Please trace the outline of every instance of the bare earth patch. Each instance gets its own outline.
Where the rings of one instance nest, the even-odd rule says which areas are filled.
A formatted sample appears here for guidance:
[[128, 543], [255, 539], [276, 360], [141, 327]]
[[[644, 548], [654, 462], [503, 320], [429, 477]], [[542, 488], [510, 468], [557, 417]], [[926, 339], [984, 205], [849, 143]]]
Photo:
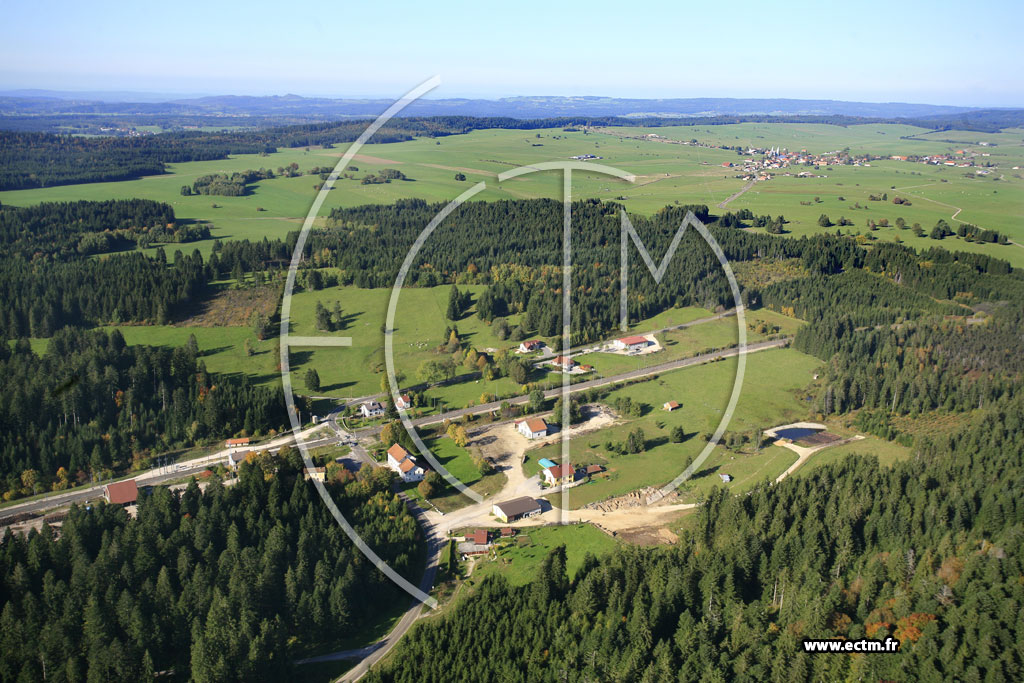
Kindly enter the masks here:
[[281, 297], [280, 286], [264, 286], [239, 289], [224, 289], [200, 305], [197, 313], [173, 324], [180, 327], [213, 327], [248, 326], [253, 312], [260, 312], [268, 318], [273, 317]]

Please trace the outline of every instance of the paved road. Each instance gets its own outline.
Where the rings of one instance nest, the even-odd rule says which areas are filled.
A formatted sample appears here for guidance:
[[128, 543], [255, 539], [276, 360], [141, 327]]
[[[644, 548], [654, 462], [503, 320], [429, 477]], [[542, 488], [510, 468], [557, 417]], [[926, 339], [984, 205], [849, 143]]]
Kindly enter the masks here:
[[[69, 491], [10, 506], [0, 510], [0, 525], [10, 518], [23, 513], [33, 513], [102, 498], [104, 486], [111, 481], [84, 487], [76, 488]], [[152, 469], [137, 474], [133, 477], [140, 486], [156, 485], [184, 477], [204, 470], [216, 463], [223, 463], [231, 449], [224, 449], [218, 452], [183, 462]], [[294, 435], [288, 434], [263, 444], [257, 445], [245, 450], [263, 451], [268, 450], [276, 451], [283, 445], [294, 443]], [[334, 436], [306, 441], [310, 448], [334, 444], [337, 440]], [[318, 425], [299, 433], [307, 436], [322, 426]]]

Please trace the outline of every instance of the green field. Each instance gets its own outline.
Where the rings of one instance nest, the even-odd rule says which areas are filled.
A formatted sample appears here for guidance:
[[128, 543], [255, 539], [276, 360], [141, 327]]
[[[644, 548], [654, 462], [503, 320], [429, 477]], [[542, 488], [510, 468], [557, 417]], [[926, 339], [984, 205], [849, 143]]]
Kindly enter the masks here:
[[570, 581], [581, 566], [587, 553], [599, 556], [613, 551], [619, 545], [616, 540], [589, 524], [522, 529], [514, 539], [499, 549], [497, 560], [480, 560], [473, 573], [473, 581], [477, 582], [488, 575], [501, 573], [512, 585], [524, 585], [532, 580], [544, 559], [552, 549], [560, 545], [566, 545], [567, 571]]
[[[816, 220], [823, 212], [835, 221], [842, 215], [854, 221], [851, 230], [867, 232], [866, 220], [902, 216], [909, 225], [919, 221], [927, 231], [940, 218], [949, 219], [960, 208], [958, 219], [1002, 231], [1024, 245], [1024, 177], [1013, 166], [1024, 166], [1024, 130], [1013, 129], [997, 134], [952, 131], [932, 132], [906, 125], [872, 124], [841, 127], [823, 124], [746, 123], [715, 126], [682, 126], [604, 129], [600, 132], [482, 130], [443, 138], [364, 146], [353, 163], [355, 180], [340, 179], [329, 196], [320, 216], [334, 207], [389, 202], [406, 196], [447, 202], [480, 180], [488, 184], [476, 200], [561, 197], [561, 176], [554, 172], [536, 173], [498, 183], [497, 174], [518, 166], [590, 153], [603, 157], [597, 162], [618, 167], [638, 175], [634, 184], [584, 172], [574, 172], [574, 198], [622, 198], [629, 210], [647, 215], [671, 203], [705, 203], [716, 213], [716, 206], [743, 186], [734, 169], [722, 168], [721, 163], [738, 159], [736, 151], [627, 137], [655, 133], [667, 139], [728, 146], [775, 146], [819, 152], [845, 149], [879, 155], [949, 153], [961, 149], [989, 155], [974, 160], [998, 166], [991, 176], [964, 178], [967, 169], [885, 160], [871, 162], [871, 167], [829, 166], [815, 172], [827, 178], [783, 177], [784, 169], [771, 181], [762, 182], [728, 205], [729, 210], [748, 208], [757, 214], [786, 215], [792, 237], [820, 231]], [[314, 197], [318, 176], [280, 177], [255, 183], [245, 197], [181, 196], [179, 189], [201, 175], [297, 163], [302, 171], [335, 163], [346, 147], [289, 149], [268, 155], [240, 155], [224, 160], [169, 165], [170, 174], [131, 181], [75, 185], [0, 193], [1, 203], [19, 205], [58, 200], [141, 197], [170, 202], [180, 219], [212, 221], [216, 239], [280, 237], [299, 227]], [[1024, 247], [974, 244], [948, 237], [941, 246], [993, 254], [1024, 266]], [[362, 186], [358, 178], [385, 168], [396, 168], [413, 180]], [[898, 236], [916, 248], [934, 246], [936, 242], [891, 228], [882, 228], [870, 234], [886, 241]], [[885, 192], [910, 198], [912, 206], [897, 206], [889, 202], [868, 202], [868, 194]], [[179, 247], [209, 253], [212, 240]], [[455, 181], [457, 171], [466, 175], [467, 181]], [[855, 201], [869, 208], [853, 209]]]
[[[664, 332], [656, 335], [664, 349], [654, 353], [631, 356], [600, 352], [587, 354], [575, 357], [581, 363], [593, 365], [599, 376], [610, 376], [697, 355], [717, 349], [738, 345], [739, 335], [736, 317], [727, 317], [706, 322], [683, 329]], [[745, 312], [747, 326], [747, 343], [751, 344], [763, 340], [769, 336], [793, 334], [803, 322], [799, 320], [763, 309]], [[756, 331], [750, 327], [762, 321], [780, 329], [770, 335]], [[657, 327], [650, 321], [644, 321], [634, 327], [637, 332]]]
[[[606, 465], [607, 473], [568, 491], [569, 505], [573, 508], [648, 486], [661, 486], [682, 472], [688, 462], [699, 454], [706, 442], [701, 435], [712, 433], [723, 415], [735, 376], [737, 359], [729, 359], [665, 373], [655, 379], [615, 389], [604, 402], [612, 404], [618, 396], [628, 396], [632, 401], [646, 404], [646, 412], [640, 418], [625, 418], [622, 423], [593, 434], [583, 434], [571, 442], [573, 462], [581, 464], [599, 463]], [[728, 429], [732, 432], [750, 432], [806, 417], [807, 409], [798, 394], [811, 380], [821, 361], [791, 349], [778, 349], [749, 354], [741, 397]], [[721, 446], [705, 463], [690, 485], [703, 486], [702, 479], [718, 483], [716, 465], [735, 475], [744, 488], [764, 478], [773, 478], [793, 462], [773, 448], [766, 449], [746, 462], [747, 456], [739, 456], [726, 467], [728, 456]], [[606, 446], [607, 441], [620, 442], [637, 426], [643, 430], [648, 449], [638, 454], [620, 455], [610, 453]], [[528, 452], [527, 473], [537, 469], [536, 462], [544, 456], [557, 461], [560, 445], [553, 444]], [[669, 436], [676, 425], [682, 426], [688, 438], [682, 443], [671, 443]], [[677, 400], [682, 407], [670, 413], [661, 410], [663, 402]], [[734, 465], [743, 465], [735, 473], [729, 470]]]
[[794, 473], [794, 476], [809, 472], [818, 467], [842, 460], [849, 454], [876, 458], [881, 465], [890, 466], [894, 463], [908, 459], [911, 454], [910, 449], [895, 442], [868, 435], [865, 439], [852, 442], [824, 450], [814, 455]]
[[[312, 336], [331, 335], [352, 337], [352, 347], [292, 349], [292, 371], [301, 377], [307, 367], [315, 367], [320, 375], [323, 395], [343, 397], [362, 396], [379, 392], [384, 369], [384, 347], [382, 330], [391, 293], [391, 289], [363, 289], [339, 286], [294, 294], [292, 301], [290, 332], [295, 335]], [[407, 288], [402, 291], [396, 310], [394, 340], [395, 369], [406, 376], [405, 384], [419, 384], [418, 370], [423, 362], [443, 358], [435, 350], [444, 340], [445, 328], [451, 324], [445, 317], [450, 287], [443, 286], [431, 288]], [[463, 342], [478, 350], [512, 348], [518, 343], [497, 340], [490, 326], [475, 315], [474, 307], [456, 324]], [[492, 383], [482, 382], [449, 387], [450, 394], [438, 393], [440, 398], [450, 404], [465, 405], [466, 400], [476, 401], [483, 391], [511, 390], [514, 386], [507, 380]], [[314, 325], [315, 308], [318, 301], [330, 309], [337, 300], [347, 323], [345, 329], [332, 333], [319, 332]], [[462, 286], [478, 295], [485, 286]], [[459, 367], [459, 373], [470, 372], [469, 368]]]
[[[507, 482], [507, 476], [501, 471], [482, 477], [472, 461], [470, 454], [451, 439], [444, 437], [427, 441], [426, 444], [435, 458], [456, 478], [475, 492], [484, 497], [490, 496], [501, 490]], [[429, 499], [441, 512], [447, 513], [472, 503], [470, 499], [451, 486], [446, 486], [444, 493]], [[415, 498], [422, 498], [416, 489], [417, 483], [403, 486], [406, 493]]]

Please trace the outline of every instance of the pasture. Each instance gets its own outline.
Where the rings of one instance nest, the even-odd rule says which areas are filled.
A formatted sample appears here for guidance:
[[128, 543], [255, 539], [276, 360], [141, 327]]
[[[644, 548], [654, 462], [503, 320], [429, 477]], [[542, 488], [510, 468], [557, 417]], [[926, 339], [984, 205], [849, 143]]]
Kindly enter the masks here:
[[587, 553], [597, 556], [613, 552], [618, 545], [616, 540], [589, 524], [520, 529], [519, 534], [506, 544], [499, 545], [497, 560], [480, 559], [472, 574], [474, 583], [492, 574], [500, 573], [513, 585], [523, 585], [529, 583], [534, 577], [544, 559], [552, 549], [560, 545], [566, 546], [566, 568], [570, 581], [582, 565]]
[[[574, 508], [646, 486], [661, 486], [675, 477], [699, 454], [724, 414], [737, 369], [737, 359], [729, 359], [664, 373], [653, 379], [613, 389], [603, 401], [611, 406], [622, 396], [644, 406], [640, 417], [623, 416], [617, 424], [597, 433], [580, 435], [571, 442], [572, 460], [579, 464], [604, 464], [608, 473], [569, 491], [570, 507]], [[816, 359], [791, 349], [777, 349], [750, 354], [747, 359], [745, 381], [728, 432], [754, 434], [758, 429], [805, 417], [808, 409], [799, 395], [821, 363]], [[793, 462], [773, 448], [763, 449], [756, 457], [733, 454], [720, 445], [691, 480], [689, 486], [704, 487], [706, 482], [719, 483], [717, 472], [732, 455], [743, 462], [741, 486], [747, 486], [766, 478], [773, 478]], [[617, 454], [608, 449], [607, 442], [624, 442], [630, 432], [638, 428], [644, 432], [645, 450], [636, 454]], [[555, 444], [528, 451], [529, 460], [534, 463], [544, 456], [557, 461], [561, 446]], [[686, 434], [683, 443], [672, 443], [670, 436], [675, 426], [681, 426]], [[662, 411], [662, 403], [672, 400], [679, 402], [682, 407], [672, 412]]]
[[[498, 183], [497, 174], [515, 167], [588, 153], [603, 157], [596, 162], [618, 167], [637, 175], [635, 184], [591, 173], [573, 172], [573, 198], [619, 199], [634, 213], [649, 214], [672, 203], [706, 203], [715, 214], [717, 204], [744, 187], [735, 169], [722, 168], [721, 163], [738, 159], [736, 151], [670, 142], [695, 140], [712, 145], [780, 147], [817, 153], [844, 149], [880, 155], [948, 153], [961, 149], [988, 155], [974, 160], [997, 166], [989, 176], [979, 176], [971, 169], [882, 160], [865, 167], [840, 166], [798, 167], [758, 184], [728, 205], [727, 210], [750, 209], [756, 214], [785, 215], [790, 237], [823, 231], [816, 222], [823, 212], [836, 222], [843, 215], [854, 222], [843, 231], [867, 232], [866, 221], [903, 217], [909, 226], [918, 221], [928, 231], [940, 217], [949, 221], [959, 208], [957, 219], [1001, 231], [1024, 245], [1024, 176], [1012, 166], [1024, 166], [1024, 130], [1014, 129], [997, 134], [954, 131], [931, 132], [905, 125], [875, 124], [842, 127], [822, 124], [747, 124], [712, 126], [675, 126], [652, 128], [611, 128], [592, 131], [534, 130], [484, 130], [442, 138], [364, 146], [354, 162], [353, 179], [340, 179], [324, 205], [321, 217], [334, 207], [387, 202], [413, 196], [434, 202], [448, 201], [481, 180], [488, 185], [476, 200], [561, 197], [562, 185], [559, 172], [535, 173]], [[251, 184], [249, 194], [241, 197], [182, 196], [179, 189], [201, 175], [265, 167], [273, 169], [296, 162], [302, 172], [336, 163], [346, 146], [330, 149], [296, 148], [265, 155], [239, 155], [225, 160], [172, 164], [169, 174], [130, 181], [76, 185], [0, 193], [2, 204], [26, 205], [46, 201], [140, 197], [169, 202], [180, 219], [212, 221], [214, 239], [254, 239], [282, 237], [299, 227], [314, 197], [319, 176], [279, 177]], [[934, 246], [990, 253], [1024, 266], [1024, 247], [976, 244], [950, 237], [940, 243], [889, 227], [870, 233], [882, 241], [897, 237], [917, 248]], [[362, 185], [360, 178], [387, 168], [399, 169], [411, 180]], [[206, 256], [211, 250], [212, 240], [170, 248], [197, 249]], [[890, 202], [868, 202], [868, 194], [889, 193]], [[795, 173], [806, 168], [826, 178], [795, 178]], [[891, 204], [894, 192], [911, 200], [911, 206]], [[649, 133], [661, 135], [663, 140], [635, 139]], [[458, 172], [467, 180], [454, 180]]]

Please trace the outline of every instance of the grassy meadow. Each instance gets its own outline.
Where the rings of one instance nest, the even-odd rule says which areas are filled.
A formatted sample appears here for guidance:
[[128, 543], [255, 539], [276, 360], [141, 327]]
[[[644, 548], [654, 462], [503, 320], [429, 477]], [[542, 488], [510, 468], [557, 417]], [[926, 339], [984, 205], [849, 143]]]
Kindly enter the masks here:
[[[867, 219], [904, 217], [909, 226], [918, 221], [927, 231], [940, 218], [949, 219], [960, 208], [958, 219], [1001, 231], [1024, 244], [1024, 177], [1012, 166], [1024, 166], [1024, 130], [1013, 129], [997, 134], [950, 131], [932, 132], [906, 125], [871, 124], [842, 127], [823, 124], [741, 124], [713, 126], [624, 127], [590, 132], [554, 130], [483, 130], [443, 138], [364, 146], [353, 162], [355, 179], [340, 179], [324, 205], [322, 217], [333, 207], [390, 202], [406, 196], [446, 202], [481, 180], [488, 185], [476, 200], [561, 197], [562, 181], [559, 172], [535, 173], [498, 183], [497, 174], [515, 167], [588, 153], [603, 157], [598, 161], [637, 174], [633, 184], [597, 174], [574, 172], [573, 197], [620, 199], [632, 211], [646, 215], [672, 203], [706, 203], [715, 213], [717, 204], [742, 188], [744, 182], [720, 164], [738, 159], [735, 151], [669, 142], [694, 140], [713, 145], [775, 146], [819, 152], [845, 149], [881, 155], [947, 153], [962, 149], [990, 155], [975, 160], [998, 165], [998, 171], [986, 176], [964, 177], [969, 169], [880, 160], [867, 167], [828, 166], [815, 171], [826, 178], [779, 177], [758, 184], [728, 205], [729, 210], [748, 208], [758, 214], [786, 215], [791, 237], [818, 232], [817, 218], [824, 212], [835, 222], [842, 214], [854, 221], [852, 230], [867, 232]], [[318, 176], [280, 177], [255, 183], [244, 197], [182, 196], [179, 189], [201, 175], [263, 167], [274, 169], [296, 162], [302, 171], [334, 164], [347, 147], [341, 144], [333, 149], [296, 148], [265, 155], [238, 155], [225, 160], [172, 164], [169, 174], [130, 181], [74, 185], [0, 193], [1, 203], [19, 205], [76, 199], [147, 198], [172, 203], [179, 219], [212, 221], [214, 239], [278, 238], [299, 227], [314, 197]], [[1024, 266], [1024, 247], [975, 244], [948, 237], [942, 247], [995, 254]], [[399, 169], [412, 180], [362, 186], [360, 177], [387, 168]], [[920, 249], [936, 243], [893, 228], [883, 228], [871, 234], [886, 241], [897, 237]], [[911, 199], [911, 207], [868, 201], [866, 196], [884, 191]], [[181, 246], [208, 254], [213, 240]], [[632, 138], [651, 133], [664, 137], [660, 140]], [[466, 181], [455, 181], [455, 173], [465, 174]], [[856, 201], [869, 208], [852, 209]]]
[[[604, 401], [612, 405], [620, 395], [646, 405], [641, 417], [623, 417], [620, 423], [596, 433], [581, 435], [571, 441], [573, 463], [606, 465], [607, 473], [569, 491], [570, 507], [574, 508], [646, 486], [661, 486], [678, 475], [706, 444], [705, 435], [712, 434], [722, 417], [734, 382], [737, 364], [735, 357], [724, 360], [665, 373], [652, 380], [614, 389]], [[822, 363], [816, 359], [791, 349], [775, 349], [748, 355], [742, 393], [727, 431], [747, 433], [807, 417], [808, 408], [799, 395]], [[737, 477], [736, 485], [743, 488], [763, 479], [775, 477], [794, 461], [772, 448], [763, 449], [757, 456], [740, 456], [719, 446], [687, 485], [696, 488], [720, 482], [717, 473], [720, 469]], [[637, 454], [618, 455], [610, 452], [606, 445], [608, 441], [621, 442], [637, 427], [643, 430], [647, 450]], [[536, 461], [544, 457], [557, 461], [560, 450], [558, 443], [528, 451], [527, 474], [536, 468]], [[675, 426], [682, 426], [687, 437], [682, 443], [671, 443], [670, 434]], [[662, 403], [677, 400], [682, 406], [671, 413], [661, 410]]]
[[587, 552], [597, 556], [612, 552], [619, 542], [589, 524], [522, 529], [517, 536], [505, 545], [499, 547], [497, 560], [480, 559], [473, 573], [474, 583], [492, 574], [501, 573], [513, 585], [524, 585], [532, 580], [547, 554], [559, 545], [566, 545], [567, 574], [571, 580], [582, 565]]

